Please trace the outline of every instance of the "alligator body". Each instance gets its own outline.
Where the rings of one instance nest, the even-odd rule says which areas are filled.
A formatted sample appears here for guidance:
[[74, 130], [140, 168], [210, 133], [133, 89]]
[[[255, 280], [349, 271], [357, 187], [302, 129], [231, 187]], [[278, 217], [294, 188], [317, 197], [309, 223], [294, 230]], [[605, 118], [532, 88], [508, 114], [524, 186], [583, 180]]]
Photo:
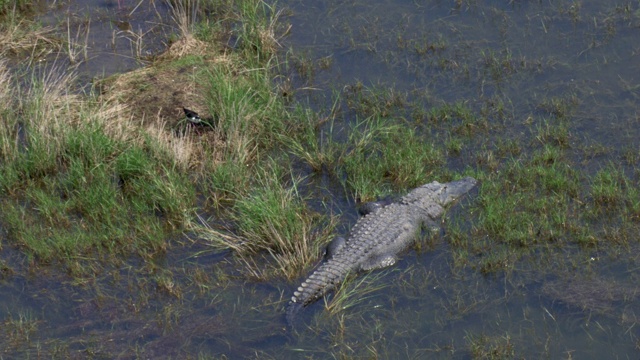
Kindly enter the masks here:
[[421, 230], [423, 224], [437, 226], [435, 220], [443, 214], [446, 206], [471, 190], [478, 182], [473, 178], [467, 177], [457, 181], [442, 184], [436, 181], [416, 188], [395, 202], [371, 203], [360, 209], [365, 215], [360, 218], [351, 230], [346, 240], [338, 238], [328, 247], [326, 261], [317, 268], [298, 288], [291, 299], [287, 313], [287, 320], [291, 326], [296, 313], [302, 308], [314, 302], [332, 290], [350, 274], [391, 266], [397, 261], [397, 256], [411, 245]]

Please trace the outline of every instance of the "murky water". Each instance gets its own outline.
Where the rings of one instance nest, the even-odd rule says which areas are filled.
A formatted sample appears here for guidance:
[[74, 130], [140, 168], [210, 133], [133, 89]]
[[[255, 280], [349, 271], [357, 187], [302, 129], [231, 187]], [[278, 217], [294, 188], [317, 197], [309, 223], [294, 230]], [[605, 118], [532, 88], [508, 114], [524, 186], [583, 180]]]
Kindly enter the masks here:
[[42, 5], [50, 10], [36, 18], [43, 25], [62, 29], [66, 32], [58, 35], [68, 40], [71, 45], [64, 49], [63, 54], [58, 54], [56, 62], [60, 67], [68, 66], [76, 71], [82, 81], [88, 82], [95, 78], [101, 78], [116, 73], [121, 73], [141, 67], [145, 64], [145, 59], [150, 60], [165, 49], [174, 30], [168, 7], [166, 1], [155, 0], [151, 1], [117, 0], [77, 0], [68, 2], [60, 3], [51, 10], [49, 1]]
[[[574, 100], [570, 122], [574, 149], [583, 149], [599, 144], [610, 149], [607, 155], [585, 166], [585, 171], [618, 159], [623, 150], [638, 151], [639, 56], [637, 39], [640, 10], [636, 4], [595, 1], [572, 2], [500, 1], [330, 1], [324, 2], [290, 1], [292, 30], [288, 42], [296, 53], [312, 59], [330, 59], [329, 67], [299, 81], [306, 86], [326, 90], [320, 96], [316, 90], [297, 94], [321, 102], [330, 95], [329, 91], [358, 83], [393, 90], [424, 101], [426, 108], [458, 100], [477, 108], [490, 100], [507, 104], [510, 115], [504, 122], [505, 135], [523, 133], [528, 116], [548, 111], [543, 100], [554, 97]], [[315, 325], [307, 333], [325, 335], [322, 340], [307, 338], [298, 344], [301, 348], [335, 354], [389, 358], [473, 358], [492, 353], [493, 358], [636, 358], [638, 353], [637, 304], [635, 297], [638, 291], [636, 245], [629, 256], [600, 257], [583, 254], [577, 270], [566, 267], [570, 254], [541, 254], [537, 265], [520, 265], [511, 273], [486, 277], [472, 271], [453, 272], [445, 238], [432, 252], [409, 257], [400, 268], [389, 272], [379, 281], [387, 287], [379, 296], [353, 310], [343, 326], [347, 334], [339, 334], [342, 325]], [[577, 157], [583, 163], [581, 150], [576, 150]], [[474, 353], [474, 345], [486, 351]], [[589, 269], [587, 274], [574, 274]]]
[[[285, 2], [293, 9], [290, 43], [298, 54], [310, 53], [312, 58], [330, 57], [332, 64], [329, 69], [315, 74], [314, 85], [322, 89], [337, 88], [360, 81], [366, 85], [389, 87], [424, 96], [433, 107], [443, 101], [468, 101], [472, 104], [494, 97], [504, 100], [516, 117], [508, 126], [519, 126], [528, 115], [540, 111], [538, 104], [547, 97], [574, 95], [580, 101], [572, 120], [578, 131], [588, 133], [590, 141], [601, 141], [611, 145], [628, 145], [638, 137], [637, 115], [638, 51], [635, 28], [640, 21], [634, 7], [627, 9], [625, 5], [603, 1], [557, 2], [535, 1], [460, 1], [461, 5], [447, 1], [376, 1], [370, 2], [348, 1], [330, 1], [318, 3], [306, 1]], [[612, 141], [622, 136], [625, 142]]]
[[[202, 355], [235, 358], [478, 358], [477, 347], [498, 358], [636, 359], [640, 350], [638, 319], [640, 313], [637, 244], [620, 253], [574, 249], [538, 254], [505, 274], [485, 275], [474, 269], [454, 265], [446, 232], [423, 244], [423, 252], [410, 251], [396, 267], [372, 273], [367, 280], [379, 290], [333, 317], [328, 316], [321, 301], [302, 311], [297, 336], [285, 330], [284, 307], [295, 285], [282, 282], [258, 283], [234, 278], [234, 264], [223, 254], [197, 243], [170, 254], [154, 267], [126, 261], [121, 267], [101, 271], [79, 285], [50, 267], [35, 267], [29, 274], [0, 274], [0, 319], [35, 319], [35, 327], [26, 338], [7, 329], [5, 336], [15, 336], [19, 343], [10, 349], [0, 349], [0, 356], [36, 357], [42, 347], [78, 357], [173, 358]], [[552, 97], [577, 99], [570, 116], [573, 145], [578, 150], [598, 143], [613, 150], [600, 156], [592, 168], [617, 160], [624, 149], [637, 149], [640, 126], [637, 113], [640, 90], [639, 4], [630, 2], [579, 1], [280, 1], [292, 11], [284, 20], [292, 23], [291, 35], [282, 42], [312, 60], [327, 59], [330, 65], [296, 81], [301, 86], [320, 90], [297, 90], [298, 99], [309, 97], [316, 107], [328, 103], [331, 91], [360, 83], [394, 89], [425, 102], [425, 107], [461, 100], [477, 107], [492, 99], [507, 104], [509, 117], [504, 121], [505, 134], [521, 132], [528, 116], [548, 110], [540, 103]], [[137, 51], [152, 51], [163, 44], [156, 39], [136, 48], [135, 34], [163, 33], [163, 26], [151, 20], [162, 2], [143, 2], [140, 7], [123, 0], [130, 13], [115, 10], [115, 1], [71, 2], [71, 25], [82, 28], [85, 19], [91, 18], [90, 58], [85, 73], [124, 71], [138, 65], [133, 56]], [[343, 194], [337, 191], [335, 205], [346, 214], [344, 228], [351, 226], [357, 217]], [[11, 266], [29, 261], [5, 246], [0, 256]], [[448, 214], [451, 219], [469, 217], [467, 210], [473, 194]], [[115, 43], [119, 50], [102, 49]], [[145, 10], [149, 17], [134, 18]], [[68, 16], [62, 11], [51, 19]], [[173, 274], [167, 282], [164, 272]]]

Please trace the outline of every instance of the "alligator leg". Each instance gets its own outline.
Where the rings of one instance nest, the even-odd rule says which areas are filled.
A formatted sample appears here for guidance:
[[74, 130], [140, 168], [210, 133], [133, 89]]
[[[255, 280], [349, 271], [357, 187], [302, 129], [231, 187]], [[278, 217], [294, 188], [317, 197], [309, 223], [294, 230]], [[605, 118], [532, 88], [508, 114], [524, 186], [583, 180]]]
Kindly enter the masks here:
[[370, 259], [361, 265], [361, 271], [368, 271], [376, 269], [379, 269], [394, 265], [397, 261], [397, 257], [393, 255], [383, 255]]
[[324, 260], [327, 261], [333, 257], [333, 256], [345, 246], [346, 242], [346, 241], [344, 237], [338, 236], [333, 239], [327, 246], [325, 250]]
[[363, 216], [376, 212], [380, 209], [390, 204], [395, 202], [396, 199], [390, 197], [374, 202], [369, 202], [362, 204], [358, 207], [358, 213]]
[[442, 227], [439, 223], [429, 218], [427, 218], [423, 223], [423, 229], [427, 229], [428, 230], [432, 233], [436, 233], [440, 231], [441, 231]]

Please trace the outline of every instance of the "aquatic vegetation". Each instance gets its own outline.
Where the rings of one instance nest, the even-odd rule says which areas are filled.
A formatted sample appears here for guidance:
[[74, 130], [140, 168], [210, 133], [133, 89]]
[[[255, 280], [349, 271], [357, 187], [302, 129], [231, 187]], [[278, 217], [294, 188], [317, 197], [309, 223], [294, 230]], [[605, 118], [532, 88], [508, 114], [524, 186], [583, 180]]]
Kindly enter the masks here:
[[[326, 242], [335, 224], [330, 221], [323, 221], [319, 216], [309, 212], [304, 203], [304, 199], [298, 193], [299, 179], [293, 179], [290, 187], [282, 186], [278, 165], [272, 164], [257, 174], [254, 184], [246, 196], [235, 201], [231, 216], [238, 228], [237, 234], [229, 234], [209, 229], [208, 234], [212, 241], [235, 250], [246, 266], [245, 271], [252, 277], [258, 279], [269, 279], [277, 275], [290, 279], [296, 278], [315, 262], [320, 252], [320, 246]], [[254, 256], [269, 253], [274, 263], [257, 262]], [[314, 228], [322, 223], [323, 230]]]
[[5, 351], [13, 350], [25, 345], [29, 345], [32, 340], [31, 338], [36, 332], [41, 321], [33, 314], [29, 312], [20, 312], [17, 314], [10, 314], [2, 323], [2, 329], [0, 332], [6, 340], [2, 342], [6, 344]]
[[[356, 358], [546, 358], [633, 354], [638, 346], [636, 293], [619, 285], [637, 282], [639, 195], [638, 187], [637, 110], [638, 88], [628, 44], [634, 43], [638, 22], [638, 4], [585, 1], [483, 3], [476, 1], [377, 4], [357, 2], [274, 4], [257, 0], [229, 1], [171, 1], [174, 30], [165, 53], [146, 59], [140, 33], [129, 33], [133, 58], [152, 62], [151, 66], [95, 82], [95, 96], [78, 96], [69, 91], [73, 77], [64, 71], [15, 75], [0, 68], [0, 256], [0, 278], [5, 293], [24, 301], [28, 309], [4, 310], [1, 346], [10, 357], [111, 357]], [[297, 278], [320, 261], [323, 244], [355, 223], [357, 201], [373, 200], [432, 180], [447, 181], [462, 175], [476, 176], [482, 184], [461, 204], [466, 216], [447, 216], [446, 231], [423, 230], [423, 241], [407, 254], [394, 272], [374, 272], [345, 285], [293, 338], [284, 327], [284, 305]], [[87, 48], [82, 27], [73, 22], [60, 23], [63, 41], [25, 21], [10, 17], [3, 23], [0, 50], [5, 55], [32, 53], [32, 62], [66, 45], [64, 57], [80, 63]], [[196, 127], [185, 118], [184, 107], [216, 120], [216, 126]], [[572, 281], [555, 281], [569, 272], [585, 275]], [[290, 41], [308, 41], [309, 47], [286, 49]]]

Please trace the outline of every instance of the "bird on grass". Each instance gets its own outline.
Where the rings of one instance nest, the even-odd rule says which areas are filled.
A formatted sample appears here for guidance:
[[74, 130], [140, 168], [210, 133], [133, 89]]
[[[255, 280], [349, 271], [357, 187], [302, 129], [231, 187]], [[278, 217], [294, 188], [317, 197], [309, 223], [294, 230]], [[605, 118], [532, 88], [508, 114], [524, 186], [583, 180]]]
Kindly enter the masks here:
[[183, 109], [185, 116], [184, 120], [180, 120], [176, 125], [177, 135], [182, 136], [186, 135], [189, 128], [193, 129], [195, 134], [201, 134], [205, 132], [214, 130], [217, 128], [219, 119], [216, 116], [202, 117], [196, 112], [187, 108], [183, 107]]
[[188, 121], [193, 124], [198, 124], [202, 123], [202, 119], [201, 118], [196, 112], [183, 107], [183, 110]]

